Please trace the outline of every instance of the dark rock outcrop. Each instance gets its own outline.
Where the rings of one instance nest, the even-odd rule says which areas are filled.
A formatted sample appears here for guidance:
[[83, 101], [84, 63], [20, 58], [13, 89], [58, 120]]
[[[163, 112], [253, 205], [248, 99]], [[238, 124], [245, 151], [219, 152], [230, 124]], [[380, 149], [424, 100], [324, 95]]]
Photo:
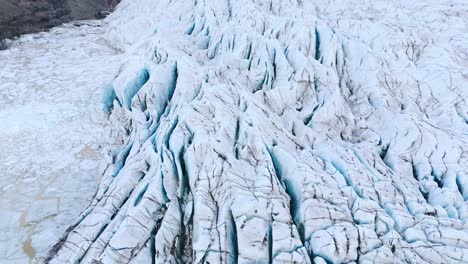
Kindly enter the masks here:
[[[0, 43], [6, 38], [12, 38], [22, 34], [39, 32], [68, 21], [79, 19], [83, 19], [102, 18], [106, 11], [111, 10], [120, 1], [116, 0], [25, 0], [0, 0]], [[0, 44], [0, 48], [3, 46]]]

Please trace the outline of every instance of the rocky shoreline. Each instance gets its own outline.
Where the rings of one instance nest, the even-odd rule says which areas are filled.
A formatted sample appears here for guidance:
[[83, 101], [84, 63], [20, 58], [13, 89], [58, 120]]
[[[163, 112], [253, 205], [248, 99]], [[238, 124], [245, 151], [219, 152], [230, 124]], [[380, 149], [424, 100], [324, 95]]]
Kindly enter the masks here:
[[5, 48], [6, 44], [5, 39], [11, 39], [23, 34], [40, 32], [69, 21], [75, 20], [86, 19], [101, 18], [111, 10], [118, 4], [119, 0], [68, 0], [64, 1], [60, 0], [22, 0], [18, 1], [14, 0], [0, 0], [0, 49]]

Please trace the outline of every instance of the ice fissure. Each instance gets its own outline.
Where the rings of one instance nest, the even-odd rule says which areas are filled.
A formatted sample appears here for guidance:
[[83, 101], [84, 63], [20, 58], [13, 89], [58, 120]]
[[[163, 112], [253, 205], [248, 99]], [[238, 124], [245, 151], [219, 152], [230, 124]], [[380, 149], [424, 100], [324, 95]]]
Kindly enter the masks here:
[[[108, 33], [115, 45], [125, 51], [126, 59], [103, 101], [112, 119], [121, 129], [125, 139], [121, 147], [111, 154], [111, 161], [89, 206], [50, 252], [46, 262], [55, 263], [346, 263], [451, 263], [468, 262], [467, 198], [468, 146], [465, 106], [467, 63], [454, 55], [467, 43], [456, 34], [467, 36], [456, 27], [452, 31], [418, 16], [410, 26], [394, 17], [413, 15], [425, 3], [441, 10], [468, 14], [468, 7], [459, 1], [451, 7], [444, 1], [425, 0], [409, 4], [414, 10], [410, 12], [392, 1], [376, 1], [373, 11], [340, 7], [346, 3], [362, 7], [362, 1], [290, 1], [284, 0], [170, 1], [133, 0], [123, 2], [108, 19]], [[448, 24], [457, 23], [458, 17], [435, 13]], [[379, 11], [380, 17], [357, 19], [353, 11], [364, 17]], [[441, 34], [426, 34], [428, 25]]]

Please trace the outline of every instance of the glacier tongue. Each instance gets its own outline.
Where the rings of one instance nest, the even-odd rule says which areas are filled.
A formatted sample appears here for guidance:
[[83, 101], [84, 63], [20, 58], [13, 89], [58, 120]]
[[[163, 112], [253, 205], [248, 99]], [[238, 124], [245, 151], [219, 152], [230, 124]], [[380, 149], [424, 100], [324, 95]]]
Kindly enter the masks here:
[[94, 199], [50, 252], [46, 261], [52, 263], [164, 263], [348, 263], [451, 263], [468, 262], [468, 229], [466, 225], [468, 189], [468, 107], [467, 103], [468, 49], [466, 25], [468, 6], [463, 0], [385, 1], [296, 1], [276, 0], [178, 1], [124, 0], [109, 18], [108, 34], [115, 46], [125, 51], [126, 59], [105, 101], [113, 119], [120, 123], [126, 136], [124, 144], [112, 154], [112, 161], [101, 180]]

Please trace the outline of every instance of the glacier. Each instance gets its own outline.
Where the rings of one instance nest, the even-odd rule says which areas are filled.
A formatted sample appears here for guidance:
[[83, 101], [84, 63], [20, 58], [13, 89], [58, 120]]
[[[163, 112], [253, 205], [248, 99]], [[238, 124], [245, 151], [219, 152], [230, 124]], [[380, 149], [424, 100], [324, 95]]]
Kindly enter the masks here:
[[[464, 0], [376, 1], [228, 0], [124, 0], [105, 21], [105, 37], [121, 54], [115, 63], [120, 67], [114, 80], [103, 87], [102, 108], [123, 141], [108, 156], [109, 161], [91, 201], [40, 262], [49, 263], [468, 263], [468, 88], [468, 4]], [[113, 64], [103, 60], [102, 65]]]

